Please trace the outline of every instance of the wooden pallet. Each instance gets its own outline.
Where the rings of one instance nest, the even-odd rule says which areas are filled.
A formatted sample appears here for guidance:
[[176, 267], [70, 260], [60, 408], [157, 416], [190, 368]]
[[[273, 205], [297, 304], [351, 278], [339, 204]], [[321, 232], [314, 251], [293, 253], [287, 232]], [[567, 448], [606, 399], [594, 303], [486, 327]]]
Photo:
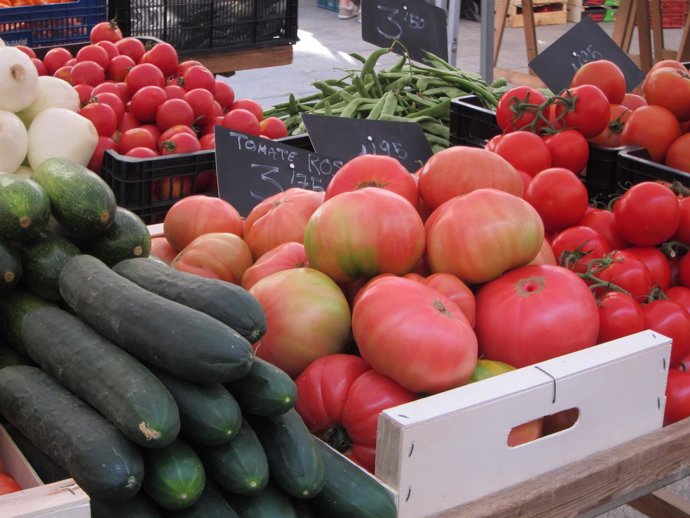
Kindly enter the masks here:
[[[534, 12], [534, 21], [535, 25], [546, 25], [563, 24], [567, 22], [567, 2], [556, 0], [533, 0]], [[524, 27], [525, 23], [522, 8], [522, 4], [521, 0], [511, 0], [506, 22], [507, 26], [512, 28], [519, 27]]]

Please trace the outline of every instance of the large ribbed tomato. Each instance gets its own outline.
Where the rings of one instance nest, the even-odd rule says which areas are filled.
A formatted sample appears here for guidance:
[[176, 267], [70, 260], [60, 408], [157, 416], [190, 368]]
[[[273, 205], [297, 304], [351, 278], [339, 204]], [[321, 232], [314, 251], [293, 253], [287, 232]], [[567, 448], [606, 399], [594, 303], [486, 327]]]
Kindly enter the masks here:
[[223, 232], [213, 232], [199, 236], [183, 249], [170, 263], [173, 268], [200, 276], [219, 279], [239, 285], [246, 269], [250, 267], [253, 261], [250, 250], [242, 238], [234, 234]]
[[287, 242], [276, 247], [263, 255], [252, 265], [244, 272], [241, 283], [242, 287], [248, 290], [261, 279], [273, 273], [284, 270], [309, 266], [303, 243], [293, 242]]
[[561, 266], [545, 265], [529, 265], [515, 269], [480, 287], [476, 295], [477, 310], [475, 330], [479, 341], [479, 350], [483, 357], [504, 362], [519, 368], [579, 350], [596, 344], [599, 330], [599, 316], [596, 302], [585, 282], [575, 273]]
[[264, 310], [267, 321], [267, 332], [254, 346], [257, 355], [275, 365], [295, 378], [307, 365], [317, 358], [342, 351], [350, 337], [350, 311], [348, 303], [340, 288], [324, 274], [311, 268], [296, 268], [277, 272], [265, 277], [252, 286], [249, 291], [256, 297]]
[[352, 317], [352, 332], [362, 356], [377, 371], [391, 378], [407, 389], [414, 392], [436, 393], [462, 385], [469, 379], [475, 367], [477, 359], [477, 339], [468, 320], [457, 305], [439, 291], [407, 278], [392, 276], [382, 276], [370, 284], [356, 300]]
[[544, 226], [538, 213], [530, 204], [520, 197], [494, 189], [479, 189], [465, 195], [453, 198], [434, 211], [425, 224], [427, 245], [426, 256], [427, 264], [433, 273], [444, 272], [453, 274], [468, 283], [477, 284], [494, 279], [509, 269], [527, 264], [535, 258], [541, 249], [544, 237]]
[[362, 277], [372, 277], [380, 273], [405, 274], [412, 270], [423, 254], [425, 241], [423, 223], [415, 207], [400, 195], [378, 187], [367, 187], [359, 190], [341, 193], [326, 201], [314, 212], [306, 226], [304, 245], [310, 265], [326, 274], [338, 283], [346, 283]]

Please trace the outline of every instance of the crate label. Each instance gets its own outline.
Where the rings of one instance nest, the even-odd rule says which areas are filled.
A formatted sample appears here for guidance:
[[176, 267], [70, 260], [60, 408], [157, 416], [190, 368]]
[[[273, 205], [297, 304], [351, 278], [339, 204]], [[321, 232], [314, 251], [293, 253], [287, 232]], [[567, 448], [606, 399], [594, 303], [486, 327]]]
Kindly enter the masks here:
[[604, 59], [611, 61], [618, 65], [625, 76], [627, 91], [631, 91], [643, 81], [645, 75], [636, 64], [613, 40], [598, 24], [589, 17], [584, 17], [581, 21], [576, 24], [555, 41], [535, 58], [529, 62], [529, 66], [553, 93], [558, 93], [567, 88], [578, 69], [588, 62]]
[[362, 39], [367, 42], [380, 47], [389, 47], [395, 39], [402, 45], [395, 45], [393, 51], [399, 54], [404, 54], [405, 48], [413, 60], [421, 61], [424, 57], [423, 50], [430, 52], [446, 60], [448, 59], [447, 17], [445, 10], [420, 0], [361, 0], [362, 14]]
[[31, 46], [31, 32], [20, 32], [18, 33], [9, 33], [3, 34], [3, 40], [7, 46], [16, 46], [20, 45], [27, 46]]
[[314, 191], [324, 191], [334, 174], [343, 165], [344, 160], [319, 154], [314, 152], [279, 143], [273, 140], [258, 137], [216, 126], [215, 131], [216, 153], [216, 168], [218, 179], [219, 197], [232, 204], [245, 217], [257, 204], [265, 199], [291, 188], [301, 188]]
[[395, 158], [411, 173], [417, 170], [432, 156], [432, 151], [421, 126], [417, 123], [409, 122], [369, 120], [308, 114], [304, 114], [302, 118], [316, 152], [342, 159], [346, 161], [363, 154], [386, 155]]

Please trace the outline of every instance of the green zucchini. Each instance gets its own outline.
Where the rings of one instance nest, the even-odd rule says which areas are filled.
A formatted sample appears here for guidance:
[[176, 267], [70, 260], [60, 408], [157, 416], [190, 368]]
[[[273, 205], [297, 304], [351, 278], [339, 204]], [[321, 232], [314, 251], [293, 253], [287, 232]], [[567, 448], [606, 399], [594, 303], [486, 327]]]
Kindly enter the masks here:
[[314, 436], [309, 432], [300, 415], [293, 409], [274, 417], [262, 417], [254, 416], [248, 417], [249, 423], [257, 435], [265, 451], [269, 466], [270, 478], [287, 493], [292, 496], [300, 498], [310, 498], [317, 494], [323, 486], [325, 477], [324, 466], [316, 447]]
[[242, 418], [240, 407], [230, 392], [221, 384], [201, 384], [189, 382], [155, 368], [153, 372], [168, 390], [176, 402], [180, 413], [181, 432], [184, 437], [199, 444], [210, 445], [222, 444], [231, 440], [236, 436], [240, 429]]
[[27, 288], [20, 284], [14, 288], [11, 292], [7, 293], [0, 297], [0, 333], [3, 339], [4, 343], [25, 356], [28, 356], [21, 334], [21, 323], [26, 314], [38, 307], [57, 307], [56, 303], [42, 298], [33, 293]]
[[230, 505], [216, 485], [207, 479], [205, 487], [199, 500], [192, 506], [183, 510], [165, 513], [167, 518], [240, 518], [236, 512]]
[[66, 238], [54, 233], [44, 232], [37, 238], [23, 244], [21, 251], [24, 272], [21, 282], [37, 295], [47, 300], [60, 301], [61, 297], [58, 284], [60, 272], [69, 259], [81, 253], [78, 247]]
[[310, 504], [311, 500], [307, 500], [293, 497], [290, 497], [291, 502], [298, 518], [321, 518], [312, 508]]
[[210, 477], [224, 489], [233, 493], [242, 494], [253, 494], [264, 488], [269, 478], [268, 462], [262, 446], [255, 433], [247, 422], [243, 421], [239, 434], [231, 441], [224, 444], [209, 447], [199, 446], [197, 450], [202, 459]]
[[297, 397], [297, 388], [294, 380], [279, 368], [256, 356], [248, 373], [239, 380], [226, 384], [239, 403], [243, 411], [250, 414], [266, 417], [278, 415], [288, 411], [295, 406]]
[[5, 423], [5, 429], [31, 466], [44, 484], [52, 483], [70, 478], [69, 473], [49, 457], [35, 445], [11, 423]]
[[107, 500], [124, 501], [134, 496], [141, 487], [144, 474], [144, 466], [140, 449], [126, 439], [119, 430], [95, 410], [66, 389], [52, 377], [37, 367], [27, 366], [10, 366], [0, 369], [0, 413], [34, 444], [59, 465], [68, 471], [70, 475], [89, 495]]
[[111, 226], [103, 232], [87, 239], [81, 240], [77, 243], [82, 252], [97, 257], [110, 267], [123, 260], [140, 257], [144, 258], [149, 256], [151, 249], [151, 235], [145, 223], [134, 213], [122, 207], [117, 207], [115, 217]]
[[49, 197], [51, 210], [55, 219], [68, 230], [72, 238], [79, 239], [97, 235], [107, 230], [114, 220], [117, 206], [117, 202], [113, 192], [103, 179], [82, 165], [63, 158], [49, 158], [33, 171], [32, 179], [42, 187]]
[[185, 509], [193, 505], [201, 496], [206, 480], [205, 470], [200, 459], [194, 450], [183, 439], [179, 437], [165, 448], [145, 449], [145, 465], [146, 475], [143, 486], [144, 490], [157, 504], [166, 509], [173, 510]]
[[397, 514], [395, 503], [393, 496], [384, 486], [363, 469], [353, 463], [322, 441], [316, 440], [316, 446], [325, 466], [326, 474], [324, 488], [309, 503], [318, 513], [321, 518], [395, 518]]
[[217, 319], [234, 329], [253, 344], [266, 332], [266, 319], [263, 309], [255, 297], [242, 287], [222, 280], [206, 278], [177, 270], [159, 261], [147, 258], [125, 260], [113, 267], [116, 272], [146, 289], [164, 297], [201, 311]]
[[51, 215], [51, 207], [48, 193], [34, 180], [17, 175], [2, 172], [0, 176], [0, 237], [13, 240], [24, 241], [37, 237], [47, 226]]
[[245, 495], [225, 494], [231, 506], [238, 512], [240, 518], [298, 518], [294, 508], [289, 497], [282, 489], [270, 481], [263, 490], [257, 494], [253, 495]]
[[34, 363], [31, 359], [24, 355], [18, 352], [14, 349], [4, 344], [0, 343], [0, 369], [6, 366], [15, 365], [34, 365]]
[[162, 514], [160, 509], [144, 491], [139, 491], [134, 497], [124, 502], [110, 502], [91, 497], [90, 502], [91, 518], [161, 518]]
[[180, 428], [180, 418], [176, 401], [160, 380], [138, 360], [100, 335], [86, 324], [73, 315], [59, 308], [38, 308], [28, 314], [22, 325], [22, 336], [29, 355], [43, 370], [54, 377], [69, 390], [96, 409], [110, 421], [130, 440], [144, 447], [162, 447], [168, 445], [176, 438]]
[[65, 302], [79, 317], [101, 334], [139, 359], [185, 380], [201, 383], [222, 383], [232, 381], [245, 375], [250, 369], [254, 356], [251, 344], [228, 326], [201, 312], [167, 299], [138, 286], [115, 272], [97, 258], [87, 255], [80, 255], [71, 259], [62, 270], [59, 281], [61, 293]]
[[0, 237], [0, 296], [12, 290], [18, 283], [22, 275], [22, 266], [21, 257], [17, 246], [12, 242], [4, 238]]

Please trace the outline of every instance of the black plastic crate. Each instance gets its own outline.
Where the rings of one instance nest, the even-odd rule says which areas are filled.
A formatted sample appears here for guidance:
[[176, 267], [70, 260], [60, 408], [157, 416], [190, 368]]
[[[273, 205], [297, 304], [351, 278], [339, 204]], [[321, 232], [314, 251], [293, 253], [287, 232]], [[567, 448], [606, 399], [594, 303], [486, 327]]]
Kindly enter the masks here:
[[297, 32], [298, 0], [109, 0], [109, 19], [116, 19], [125, 36], [152, 36], [172, 44], [181, 56], [206, 54], [216, 52], [288, 44], [298, 41]]
[[495, 112], [483, 107], [477, 95], [469, 95], [456, 98], [451, 100], [450, 123], [450, 136], [449, 140], [451, 145], [460, 145], [476, 147], [484, 147], [487, 141], [493, 137], [500, 134], [501, 130], [497, 124]]
[[690, 174], [680, 170], [652, 161], [646, 149], [635, 147], [629, 147], [621, 150], [617, 163], [617, 181], [620, 192], [635, 184], [647, 181], [659, 181], [671, 183], [678, 182], [687, 188], [690, 188]]

